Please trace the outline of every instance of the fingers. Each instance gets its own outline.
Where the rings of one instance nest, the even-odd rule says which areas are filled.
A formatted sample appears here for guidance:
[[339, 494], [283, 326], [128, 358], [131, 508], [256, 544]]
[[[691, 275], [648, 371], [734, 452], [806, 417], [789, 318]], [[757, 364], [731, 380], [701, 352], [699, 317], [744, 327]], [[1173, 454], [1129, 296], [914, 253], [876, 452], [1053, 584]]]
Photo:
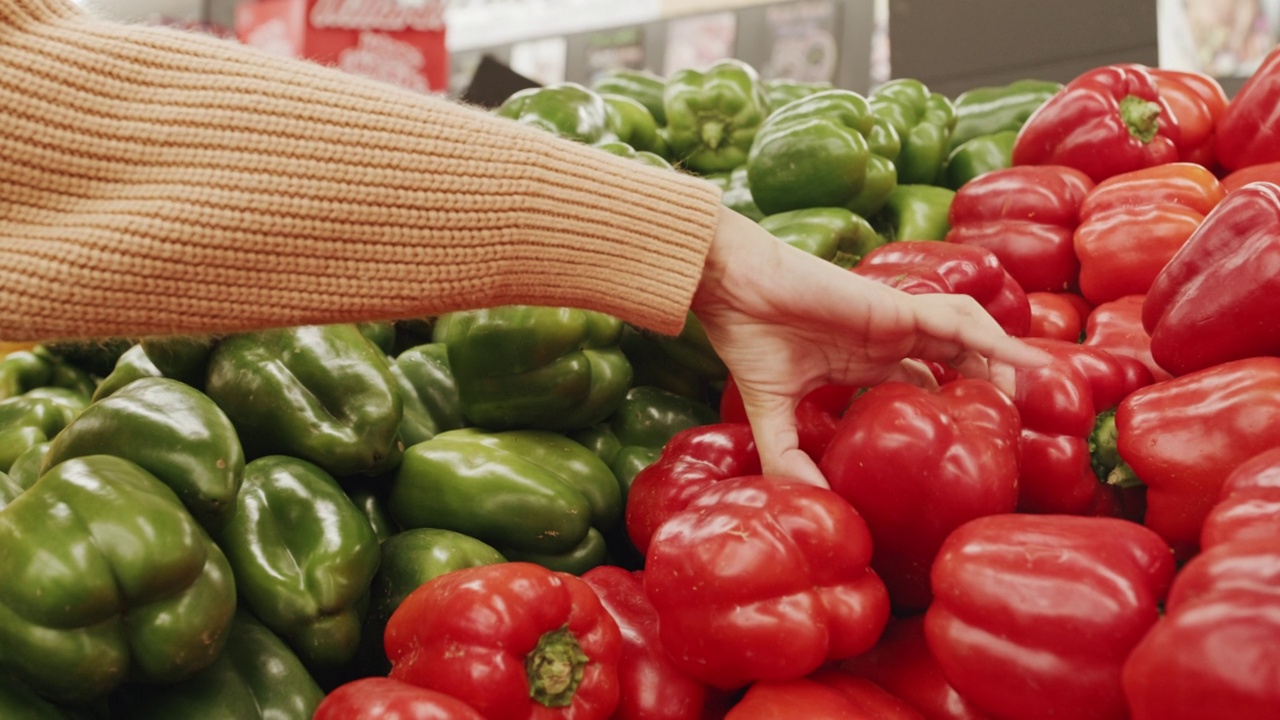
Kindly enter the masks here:
[[922, 362], [915, 360], [908, 359], [900, 362], [898, 366], [884, 380], [891, 381], [904, 382], [925, 389], [938, 389], [938, 380], [934, 373]]
[[996, 321], [971, 297], [963, 295], [914, 295], [916, 324], [926, 335], [961, 348], [946, 358], [928, 358], [948, 362], [965, 376], [988, 378], [988, 371], [979, 364], [994, 361], [1018, 367], [1042, 367], [1053, 362], [1050, 354], [1006, 334]]
[[746, 411], [749, 418], [764, 474], [790, 477], [809, 484], [825, 488], [830, 486], [811, 458], [799, 448], [795, 416], [797, 399], [793, 397], [761, 396], [750, 389], [740, 386]]

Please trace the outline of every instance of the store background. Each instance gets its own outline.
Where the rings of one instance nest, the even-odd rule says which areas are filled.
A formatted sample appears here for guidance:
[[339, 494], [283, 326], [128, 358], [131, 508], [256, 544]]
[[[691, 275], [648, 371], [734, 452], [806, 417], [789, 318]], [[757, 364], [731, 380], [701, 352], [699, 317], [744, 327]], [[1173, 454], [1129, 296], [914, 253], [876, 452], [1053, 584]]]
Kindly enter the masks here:
[[[563, 80], [589, 82], [594, 73], [615, 65], [643, 66], [664, 74], [676, 68], [697, 66], [729, 54], [753, 64], [766, 76], [828, 81], [862, 93], [886, 77], [912, 77], [951, 97], [969, 89], [1028, 77], [1065, 82], [1081, 72], [1103, 64], [1125, 62], [1207, 71], [1218, 77], [1229, 93], [1238, 88], [1264, 52], [1280, 40], [1280, 0], [1079, 0], [1070, 4], [1049, 0], [794, 0], [786, 2], [747, 0], [449, 0], [444, 11], [451, 71], [448, 89], [456, 94], [466, 88], [481, 56], [488, 54], [543, 84]], [[100, 14], [131, 21], [205, 25], [230, 31], [235, 26], [236, 4], [263, 0], [82, 0]], [[408, 7], [437, 0], [397, 0]]]

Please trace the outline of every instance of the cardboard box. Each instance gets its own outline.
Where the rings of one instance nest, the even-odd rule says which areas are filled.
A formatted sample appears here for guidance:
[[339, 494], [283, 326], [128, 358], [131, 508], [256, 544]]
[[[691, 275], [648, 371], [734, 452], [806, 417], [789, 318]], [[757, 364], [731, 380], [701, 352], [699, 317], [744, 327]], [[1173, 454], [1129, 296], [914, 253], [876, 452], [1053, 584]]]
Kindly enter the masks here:
[[237, 5], [235, 15], [236, 36], [240, 42], [281, 55], [312, 60], [357, 74], [422, 92], [446, 93], [449, 81], [449, 57], [445, 43], [444, 0], [248, 0]]

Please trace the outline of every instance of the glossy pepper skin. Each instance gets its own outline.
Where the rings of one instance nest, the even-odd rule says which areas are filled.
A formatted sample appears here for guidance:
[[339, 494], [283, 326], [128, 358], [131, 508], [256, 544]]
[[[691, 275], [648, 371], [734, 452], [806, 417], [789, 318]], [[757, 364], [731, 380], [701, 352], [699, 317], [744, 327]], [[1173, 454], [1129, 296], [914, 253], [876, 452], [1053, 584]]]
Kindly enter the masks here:
[[1246, 166], [1232, 172], [1220, 179], [1224, 190], [1229, 193], [1253, 182], [1266, 181], [1280, 186], [1280, 160], [1271, 162]]
[[[828, 384], [814, 389], [801, 398], [796, 407], [795, 414], [799, 448], [807, 454], [816, 462], [820, 459], [834, 436], [841, 417], [851, 402], [858, 388], [844, 385]], [[737, 383], [730, 377], [720, 401], [721, 421], [728, 423], [748, 423], [748, 418]]]
[[664, 78], [650, 70], [625, 68], [611, 68], [600, 74], [590, 87], [599, 94], [612, 94], [625, 96], [637, 100], [649, 111], [658, 126], [665, 126], [667, 122], [663, 100], [663, 95], [666, 82]]
[[1181, 136], [1177, 120], [1159, 91], [1157, 82], [1144, 66], [1133, 64], [1113, 64], [1094, 68], [1076, 77], [1034, 112], [1019, 131], [1012, 157], [1014, 165], [1058, 164], [1076, 168], [1098, 183], [1114, 175], [1177, 161]]
[[922, 715], [865, 679], [855, 676], [843, 676], [836, 671], [824, 671], [824, 675], [781, 681], [765, 681], [753, 683], [741, 699], [725, 716], [725, 720], [783, 720], [799, 717], [839, 720], [922, 720]]
[[352, 658], [359, 642], [361, 606], [379, 562], [379, 546], [370, 523], [329, 474], [311, 462], [286, 456], [267, 456], [248, 462], [233, 518], [227, 528], [215, 538], [233, 567], [239, 593], [248, 607], [264, 624], [285, 639], [309, 668], [319, 670], [337, 667]]
[[1078, 283], [1080, 264], [1074, 249], [1074, 234], [1079, 222], [1081, 204], [1095, 185], [1083, 172], [1061, 165], [1032, 165], [996, 170], [972, 181], [957, 191], [949, 209], [949, 229], [944, 240], [951, 243], [983, 247], [994, 253], [1004, 267], [1026, 292], [1061, 292], [1075, 289]]
[[605, 720], [615, 711], [619, 700], [618, 667], [621, 651], [620, 629], [588, 585], [576, 577], [522, 561], [455, 570], [425, 583], [405, 599], [389, 619], [384, 643], [392, 665], [391, 678], [443, 692], [466, 702], [489, 720], [513, 720], [554, 717], [578, 720]]
[[630, 363], [619, 347], [623, 325], [618, 319], [599, 313], [570, 308], [515, 305], [446, 314], [437, 319], [432, 339], [444, 344], [457, 386], [463, 414], [471, 424], [494, 430], [519, 429], [572, 430], [584, 428], [607, 417], [620, 404], [634, 377]]
[[1098, 305], [1088, 312], [1082, 344], [1103, 349], [1115, 355], [1123, 355], [1137, 359], [1147, 367], [1156, 381], [1168, 380], [1172, 375], [1155, 362], [1151, 353], [1151, 338], [1142, 325], [1142, 313], [1146, 295], [1130, 295]]
[[832, 83], [825, 81], [806, 81], [782, 78], [764, 79], [763, 84], [770, 101], [771, 109], [776, 110], [788, 103], [822, 91], [832, 89]]
[[15, 397], [41, 387], [56, 387], [74, 391], [87, 401], [93, 393], [95, 383], [86, 371], [64, 359], [43, 346], [36, 346], [30, 349], [17, 350], [6, 353], [0, 359], [0, 399]]
[[543, 431], [523, 430], [496, 432], [467, 428], [440, 434], [408, 449], [392, 485], [389, 504], [393, 517], [402, 528], [433, 527], [454, 530], [491, 544], [508, 559], [530, 560], [580, 573], [604, 561], [604, 536], [621, 518], [621, 487], [606, 464], [586, 447], [560, 434]]
[[390, 367], [402, 399], [402, 415], [399, 434], [406, 447], [426, 440], [441, 432], [464, 427], [468, 424], [462, 412], [457, 385], [449, 364], [446, 346], [442, 343], [427, 343], [406, 349], [396, 356]]
[[750, 426], [744, 422], [722, 422], [680, 431], [664, 446], [658, 459], [636, 475], [632, 483], [625, 508], [625, 519], [628, 535], [633, 545], [642, 555], [647, 552], [651, 537], [666, 520], [687, 507], [694, 497], [717, 482], [736, 477], [761, 473], [760, 460]]
[[1032, 321], [1027, 336], [1032, 337], [1080, 342], [1083, 338], [1085, 323], [1093, 307], [1078, 294], [1063, 292], [1059, 293], [1042, 291], [1027, 292], [1028, 301], [1031, 308]]
[[1177, 720], [1215, 715], [1253, 720], [1271, 717], [1280, 705], [1280, 687], [1274, 682], [1280, 669], [1280, 621], [1273, 612], [1280, 598], [1280, 495], [1280, 448], [1273, 447], [1246, 460], [1226, 477], [1219, 502], [1213, 507], [1201, 533], [1203, 552], [1186, 564], [1175, 578], [1165, 613], [1130, 656], [1124, 670], [1124, 686], [1134, 720]]
[[884, 585], [871, 567], [871, 537], [858, 513], [834, 492], [780, 477], [746, 476], [718, 482], [693, 498], [685, 509], [659, 526], [647, 550], [644, 576], [645, 591], [656, 610], [661, 644], [678, 669], [721, 690], [742, 687], [759, 680], [785, 680], [803, 677], [827, 662], [853, 656], [872, 647], [888, 619], [889, 604]]
[[1017, 135], [1017, 130], [1006, 130], [974, 138], [957, 147], [949, 153], [945, 161], [937, 184], [953, 190], [958, 190], [981, 175], [1012, 166], [1012, 151]]
[[[1073, 246], [1080, 263], [1079, 290], [1091, 303], [1098, 304], [1130, 295], [1148, 293], [1158, 275], [1224, 197], [1225, 193], [1214, 174], [1198, 164], [1177, 162], [1116, 175], [1099, 184], [1089, 192], [1080, 207], [1080, 221], [1073, 238]], [[1134, 227], [1141, 227], [1143, 232], [1134, 232]]]
[[348, 682], [327, 693], [311, 720], [485, 720], [483, 716], [464, 702], [440, 691], [431, 690], [387, 677], [370, 676]]
[[867, 220], [845, 208], [835, 207], [818, 208], [814, 207], [787, 211], [764, 217], [758, 222], [762, 227], [777, 238], [806, 252], [844, 267], [851, 267], [867, 253], [885, 243], [885, 238], [880, 235]]
[[875, 544], [872, 565], [885, 582], [896, 612], [919, 611], [930, 602], [929, 568], [945, 538], [964, 522], [987, 515], [1014, 511], [1017, 500], [1019, 418], [1014, 404], [989, 382], [961, 378], [932, 391], [898, 382], [880, 383], [860, 395], [852, 402], [819, 465], [834, 491], [849, 502], [865, 520]]
[[1280, 46], [1271, 50], [1261, 64], [1232, 97], [1226, 109], [1216, 123], [1214, 142], [1215, 157], [1229, 172], [1252, 165], [1280, 161]]
[[31, 488], [0, 510], [0, 571], [5, 579], [0, 591], [0, 666], [52, 701], [76, 704], [103, 698], [126, 680], [162, 683], [179, 682], [213, 663], [223, 649], [236, 604], [234, 579], [224, 555], [165, 484], [139, 466], [118, 457], [99, 455], [69, 460], [52, 468]]
[[597, 92], [577, 83], [565, 82], [542, 87], [528, 88], [514, 93], [494, 111], [498, 116], [512, 119], [519, 123], [544, 130], [568, 139], [591, 145], [617, 138], [610, 125], [610, 112], [604, 98]]
[[1115, 415], [1116, 448], [1125, 465], [1119, 467], [1118, 478], [1130, 471], [1147, 487], [1147, 510], [1143, 523], [1164, 538], [1181, 561], [1198, 552], [1202, 524], [1219, 497], [1223, 481], [1232, 470], [1261, 451], [1280, 445], [1280, 358], [1257, 357], [1220, 364], [1137, 390], [1122, 401]]
[[876, 85], [867, 98], [874, 112], [893, 126], [901, 139], [901, 151], [895, 162], [898, 184], [929, 184], [935, 182], [947, 157], [950, 138], [956, 122], [955, 108], [951, 100], [941, 93], [933, 92], [923, 83], [916, 79], [898, 78]]
[[744, 164], [757, 132], [771, 109], [768, 97], [755, 69], [742, 61], [729, 58], [718, 61], [703, 69], [685, 68], [671, 75], [664, 86], [663, 98], [668, 142], [672, 158], [693, 172], [703, 174], [726, 172]]
[[594, 590], [602, 605], [618, 625], [621, 632], [621, 650], [618, 665], [619, 689], [619, 704], [612, 718], [616, 720], [701, 720], [708, 697], [707, 686], [680, 671], [662, 648], [658, 632], [658, 615], [644, 592], [643, 573], [611, 565], [592, 568], [580, 578]]
[[932, 570], [935, 599], [925, 616], [925, 637], [945, 676], [963, 697], [995, 720], [1041, 717], [1126, 719], [1127, 715], [1120, 674], [1127, 655], [1156, 621], [1176, 567], [1162, 539], [1141, 525], [1118, 519], [1009, 514], [979, 518], [960, 527], [945, 541]]
[[1155, 80], [1160, 94], [1178, 121], [1179, 127], [1179, 161], [1196, 163], [1216, 172], [1219, 168], [1214, 152], [1214, 136], [1217, 123], [1229, 103], [1227, 94], [1217, 80], [1205, 73], [1161, 68], [1147, 68]]
[[1280, 332], [1276, 332], [1274, 320], [1280, 283], [1270, 269], [1280, 256], [1280, 186], [1259, 181], [1230, 193], [1189, 236], [1182, 251], [1172, 258], [1154, 280], [1142, 307], [1143, 327], [1150, 333], [1152, 359], [1172, 374], [1181, 375], [1235, 359], [1280, 353]]
[[221, 340], [210, 354], [205, 392], [231, 418], [249, 458], [273, 454], [292, 455], [314, 463], [336, 477], [378, 473], [396, 466], [402, 449], [398, 433], [403, 411], [402, 397], [381, 350], [372, 344], [354, 324], [281, 328], [229, 336]]
[[899, 184], [895, 189], [882, 209], [872, 218], [872, 222], [889, 241], [931, 240], [936, 241], [943, 240], [949, 230], [949, 211], [955, 195], [953, 191], [939, 186], [919, 184]]
[[50, 387], [39, 387], [20, 395], [0, 400], [0, 471], [8, 472], [16, 460], [32, 447], [44, 443], [61, 432], [89, 404], [82, 395], [62, 388]]
[[1050, 98], [1063, 88], [1062, 83], [1035, 79], [1020, 79], [1004, 85], [975, 87], [959, 94], [953, 102], [956, 118], [955, 126], [949, 139], [948, 150], [953, 151], [962, 145], [980, 137], [1011, 131], [1016, 133], [1033, 113]]
[[717, 185], [722, 189], [721, 203], [736, 212], [757, 221], [763, 218], [764, 214], [755, 203], [748, 184], [747, 165], [742, 165], [728, 172], [709, 175], [705, 178]]
[[113, 717], [126, 717], [132, 720], [171, 720], [175, 718], [194, 720], [223, 720], [230, 718], [249, 720], [272, 720], [288, 718], [310, 718], [325, 695], [299, 659], [284, 642], [246, 611], [238, 609], [230, 625], [224, 650], [211, 665], [187, 679], [172, 685], [127, 684], [109, 698]]
[[965, 294], [974, 298], [1009, 335], [1024, 336], [1030, 325], [1030, 306], [1025, 293], [1017, 282], [1003, 267], [994, 253], [982, 247], [943, 242], [892, 242], [869, 253], [851, 271], [870, 278], [912, 294], [935, 293]]
[[1124, 507], [1119, 496], [1123, 489], [1100, 482], [1094, 470], [1090, 442], [1100, 413], [1113, 409], [1130, 393], [1153, 382], [1150, 372], [1139, 361], [1069, 341], [1028, 339], [1027, 342], [1052, 354], [1055, 362], [1041, 368], [1020, 368], [1016, 370], [1014, 403], [1020, 415], [1018, 506], [1019, 512], [1079, 515], [1094, 514], [1118, 515]]
[[607, 109], [607, 124], [617, 141], [624, 143], [637, 151], [653, 153], [661, 157], [667, 154], [668, 150], [666, 143], [651, 112], [639, 101], [628, 96], [613, 94], [601, 94]]
[[808, 207], [844, 207], [864, 217], [870, 217], [884, 205], [898, 182], [895, 163], [901, 151], [901, 140], [893, 126], [875, 114], [866, 98], [852, 91], [834, 89], [814, 94], [789, 104], [771, 114], [761, 127], [747, 159], [749, 188], [757, 206], [767, 215]]
[[[201, 525], [213, 535], [221, 531], [230, 522], [242, 482], [245, 461], [238, 435], [229, 418], [210, 398], [186, 384], [168, 378], [150, 378], [134, 381], [109, 397], [92, 403], [55, 437], [41, 463], [41, 475], [68, 459], [100, 454], [113, 455], [135, 463], [169, 486]], [[136, 438], [134, 442], [123, 442], [121, 438]]]

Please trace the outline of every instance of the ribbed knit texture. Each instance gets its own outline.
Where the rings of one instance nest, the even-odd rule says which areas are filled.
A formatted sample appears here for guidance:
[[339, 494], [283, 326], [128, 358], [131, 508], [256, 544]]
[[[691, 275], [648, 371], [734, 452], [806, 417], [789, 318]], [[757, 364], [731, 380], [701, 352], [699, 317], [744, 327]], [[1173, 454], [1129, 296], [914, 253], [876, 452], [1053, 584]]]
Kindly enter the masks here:
[[591, 308], [661, 332], [675, 333], [681, 327], [715, 229], [719, 191], [706, 181], [612, 156], [471, 108], [302, 62], [281, 59], [226, 41], [168, 29], [113, 23], [84, 14], [64, 0], [0, 0], [0, 341], [227, 332], [260, 327], [429, 316], [457, 309], [517, 303]]

